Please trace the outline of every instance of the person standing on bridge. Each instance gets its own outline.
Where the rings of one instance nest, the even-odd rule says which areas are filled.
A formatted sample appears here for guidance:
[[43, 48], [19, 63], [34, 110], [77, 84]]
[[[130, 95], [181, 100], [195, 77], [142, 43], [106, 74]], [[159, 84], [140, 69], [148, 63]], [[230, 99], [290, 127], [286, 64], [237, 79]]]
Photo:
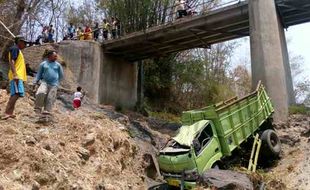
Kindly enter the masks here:
[[121, 36], [121, 25], [120, 21], [117, 17], [115, 18], [117, 22], [116, 26], [117, 30], [117, 35], [119, 39]]
[[[41, 81], [41, 83], [36, 93], [35, 108], [35, 112], [38, 113], [49, 114], [52, 110], [54, 103], [56, 100], [57, 90], [61, 80], [63, 79], [63, 69], [60, 63], [57, 62], [57, 55], [56, 51], [50, 50], [48, 50], [45, 55], [46, 55], [47, 59], [40, 64], [38, 72], [33, 82], [35, 86], [36, 85]], [[44, 107], [43, 112], [42, 111], [42, 107], [43, 109]]]
[[9, 71], [8, 77], [10, 81], [10, 98], [8, 102], [5, 111], [5, 115], [0, 119], [5, 120], [11, 118], [15, 118], [15, 114], [14, 116], [13, 114], [15, 108], [15, 105], [18, 99], [25, 96], [24, 83], [27, 79], [26, 67], [24, 57], [22, 52], [20, 51], [26, 47], [26, 42], [25, 38], [21, 36], [17, 36], [15, 39], [15, 45], [10, 48], [9, 51], [8, 57], [9, 57], [10, 70]]
[[103, 19], [103, 24], [102, 28], [103, 34], [103, 39], [106, 40], [108, 39], [108, 36], [110, 25], [107, 21], [107, 19]]
[[178, 2], [176, 4], [177, 15], [177, 19], [184, 17], [182, 16], [187, 16], [186, 3], [186, 1], [184, 0], [178, 0]]
[[98, 41], [99, 37], [100, 30], [99, 25], [98, 21], [97, 23], [96, 21], [94, 28], [94, 32], [93, 30], [94, 34], [94, 40], [97, 41]]
[[117, 20], [113, 17], [111, 18], [112, 28], [111, 32], [112, 38], [112, 39], [116, 39], [117, 31], [117, 24], [118, 26]]

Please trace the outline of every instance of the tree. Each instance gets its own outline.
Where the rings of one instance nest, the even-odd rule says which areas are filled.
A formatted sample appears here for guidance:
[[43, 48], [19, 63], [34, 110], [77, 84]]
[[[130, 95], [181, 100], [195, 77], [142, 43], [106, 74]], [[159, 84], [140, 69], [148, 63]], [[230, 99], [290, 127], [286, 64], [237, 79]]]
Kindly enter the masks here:
[[242, 97], [250, 93], [251, 91], [251, 75], [250, 75], [248, 70], [245, 65], [239, 65], [235, 68], [234, 68], [230, 75], [233, 81], [233, 86], [234, 91], [238, 97]]
[[[40, 0], [14, 0], [10, 1], [6, 0], [3, 0], [1, 4], [0, 11], [0, 17], [1, 19], [8, 27], [14, 34], [19, 34], [21, 31], [21, 29], [25, 22], [28, 15], [32, 15], [40, 3]], [[0, 30], [0, 31], [2, 35], [1, 35], [4, 40], [1, 40], [0, 45], [2, 47], [1, 52], [2, 58], [6, 56], [6, 52], [8, 48], [12, 43], [13, 42], [12, 37], [2, 26]]]

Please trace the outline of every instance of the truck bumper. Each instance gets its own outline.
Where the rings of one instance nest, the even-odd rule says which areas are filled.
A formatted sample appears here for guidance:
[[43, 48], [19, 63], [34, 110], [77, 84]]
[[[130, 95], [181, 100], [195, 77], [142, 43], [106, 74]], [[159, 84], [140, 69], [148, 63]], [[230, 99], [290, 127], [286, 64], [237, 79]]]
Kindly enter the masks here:
[[[169, 186], [180, 187], [181, 187], [181, 180], [173, 178], [166, 178], [167, 183]], [[183, 182], [184, 186], [184, 189], [194, 189], [196, 186], [196, 182], [185, 181]]]

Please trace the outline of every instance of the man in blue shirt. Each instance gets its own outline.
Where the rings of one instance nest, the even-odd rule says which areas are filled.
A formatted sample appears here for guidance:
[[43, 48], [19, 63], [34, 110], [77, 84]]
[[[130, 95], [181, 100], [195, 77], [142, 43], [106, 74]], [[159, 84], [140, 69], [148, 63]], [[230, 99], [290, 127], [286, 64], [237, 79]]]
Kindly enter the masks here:
[[[57, 89], [60, 83], [60, 82], [63, 78], [63, 69], [60, 63], [57, 62], [57, 53], [54, 51], [48, 51], [46, 54], [47, 59], [40, 64], [38, 72], [34, 81], [34, 84], [38, 84], [39, 80], [41, 83], [36, 93], [35, 110], [38, 113], [42, 112], [43, 114], [47, 114], [51, 112], [53, 106], [56, 100], [57, 93]], [[44, 107], [43, 112], [42, 111], [42, 107], [43, 109]]]

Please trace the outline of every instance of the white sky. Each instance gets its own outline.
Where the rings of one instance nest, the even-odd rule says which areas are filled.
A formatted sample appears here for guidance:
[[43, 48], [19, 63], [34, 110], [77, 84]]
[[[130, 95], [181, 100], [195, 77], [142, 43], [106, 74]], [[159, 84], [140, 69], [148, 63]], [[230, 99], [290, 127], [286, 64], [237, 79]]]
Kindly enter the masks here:
[[[307, 24], [303, 24], [294, 26], [288, 28], [286, 32], [286, 37], [289, 41], [288, 46], [289, 52], [292, 52], [291, 56], [294, 55], [294, 56], [301, 55], [304, 59], [303, 70], [304, 70], [302, 74], [303, 76], [310, 80], [310, 23], [305, 23]], [[250, 63], [250, 48], [249, 37], [247, 37], [240, 39], [236, 40], [240, 45], [235, 51], [232, 60], [234, 66], [245, 62], [248, 64]], [[246, 66], [250, 67], [250, 65]]]

